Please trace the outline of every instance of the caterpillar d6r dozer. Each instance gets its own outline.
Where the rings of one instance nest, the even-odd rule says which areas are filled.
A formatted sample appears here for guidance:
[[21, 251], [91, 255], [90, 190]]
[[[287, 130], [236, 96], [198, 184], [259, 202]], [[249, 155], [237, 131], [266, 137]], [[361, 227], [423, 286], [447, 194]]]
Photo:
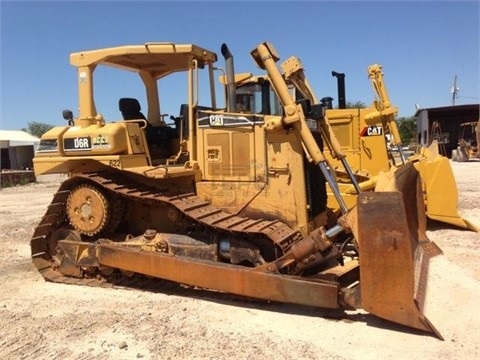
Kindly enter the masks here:
[[[338, 152], [338, 143], [324, 115], [322, 106], [306, 99], [294, 99], [276, 63], [280, 59], [270, 43], [261, 43], [251, 53], [254, 60], [268, 75], [280, 100], [282, 114], [247, 113], [237, 107], [233, 57], [226, 45], [222, 45], [226, 74], [225, 108], [217, 106], [214, 74], [217, 58], [216, 53], [191, 44], [149, 43], [73, 53], [69, 59], [78, 70], [79, 114], [74, 118], [71, 111], [64, 111], [68, 126], [53, 128], [42, 137], [34, 162], [35, 174], [68, 173], [31, 238], [32, 261], [47, 281], [94, 286], [129, 283], [160, 279], [252, 298], [332, 309], [363, 309], [381, 318], [441, 336], [422, 312], [426, 294], [427, 271], [430, 257], [442, 252], [425, 235], [425, 215], [418, 172], [407, 164], [386, 181], [383, 191], [359, 192], [357, 205], [336, 215], [327, 208], [326, 182], [333, 190], [338, 188], [323, 154], [323, 143]], [[123, 97], [118, 103], [124, 119], [107, 123], [97, 110], [93, 92], [93, 71], [109, 66], [138, 73], [146, 89], [147, 116], [142, 115], [139, 101]], [[186, 98], [179, 114], [168, 124], [160, 110], [160, 90], [165, 77], [185, 73]], [[207, 87], [210, 100], [207, 104], [199, 105], [199, 91]], [[335, 190], [339, 202], [343, 204], [340, 193]]]

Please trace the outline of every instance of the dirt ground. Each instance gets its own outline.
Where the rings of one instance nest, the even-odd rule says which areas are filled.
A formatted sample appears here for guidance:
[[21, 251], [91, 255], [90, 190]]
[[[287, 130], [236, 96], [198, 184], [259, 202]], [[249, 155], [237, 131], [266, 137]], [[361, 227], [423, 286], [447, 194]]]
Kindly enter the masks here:
[[[40, 177], [36, 184], [0, 189], [0, 358], [7, 359], [294, 359], [480, 359], [480, 234], [435, 223], [429, 224], [428, 237], [443, 249], [444, 254], [431, 259], [426, 315], [442, 334], [446, 341], [381, 320], [363, 311], [352, 311], [342, 318], [331, 317], [327, 311], [307, 309], [289, 305], [247, 301], [193, 290], [154, 292], [135, 290], [94, 288], [46, 283], [30, 261], [29, 239], [61, 181], [58, 176]], [[480, 162], [452, 163], [459, 190], [459, 210], [464, 217], [480, 226]]]

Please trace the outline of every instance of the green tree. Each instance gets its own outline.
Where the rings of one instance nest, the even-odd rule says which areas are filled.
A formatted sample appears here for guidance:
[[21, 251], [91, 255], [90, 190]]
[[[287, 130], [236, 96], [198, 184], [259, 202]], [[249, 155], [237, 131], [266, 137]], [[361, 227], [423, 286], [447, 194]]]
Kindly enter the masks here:
[[353, 102], [347, 101], [346, 104], [346, 108], [349, 109], [362, 109], [367, 107], [367, 106], [364, 102], [360, 101], [357, 101]]
[[416, 136], [416, 121], [415, 117], [401, 117], [397, 119], [397, 121], [401, 139], [403, 144], [409, 144], [413, 138], [414, 140]]
[[21, 130], [35, 136], [40, 137], [49, 130], [54, 127], [54, 125], [38, 122], [28, 122], [26, 128], [22, 128]]

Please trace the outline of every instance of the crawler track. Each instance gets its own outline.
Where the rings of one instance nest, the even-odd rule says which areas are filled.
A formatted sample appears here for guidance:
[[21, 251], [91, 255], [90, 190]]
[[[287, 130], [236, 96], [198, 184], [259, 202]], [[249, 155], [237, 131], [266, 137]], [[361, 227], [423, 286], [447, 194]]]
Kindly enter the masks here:
[[32, 261], [45, 279], [52, 282], [104, 287], [129, 286], [134, 285], [140, 279], [117, 276], [87, 275], [82, 278], [67, 277], [55, 270], [52, 258], [54, 250], [50, 244], [51, 238], [54, 232], [67, 223], [66, 214], [66, 203], [71, 190], [80, 183], [88, 183], [93, 184], [127, 200], [135, 200], [149, 203], [150, 206], [172, 206], [192, 221], [209, 228], [216, 232], [241, 234], [266, 238], [284, 252], [294, 243], [301, 239], [300, 233], [293, 230], [281, 221], [274, 220], [252, 219], [229, 214], [205, 201], [197, 197], [194, 193], [180, 194], [175, 194], [136, 182], [120, 172], [104, 172], [79, 175], [64, 182], [54, 195], [53, 199], [41, 221], [35, 229], [31, 241]]

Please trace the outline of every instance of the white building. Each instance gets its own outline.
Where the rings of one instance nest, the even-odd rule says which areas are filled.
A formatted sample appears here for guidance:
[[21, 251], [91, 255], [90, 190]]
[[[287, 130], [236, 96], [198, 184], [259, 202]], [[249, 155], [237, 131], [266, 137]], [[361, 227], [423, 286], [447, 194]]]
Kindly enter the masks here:
[[0, 147], [1, 153], [0, 166], [0, 170], [10, 169], [13, 170], [32, 169], [33, 165], [32, 160], [39, 143], [40, 139], [23, 131], [11, 130], [0, 130]]

